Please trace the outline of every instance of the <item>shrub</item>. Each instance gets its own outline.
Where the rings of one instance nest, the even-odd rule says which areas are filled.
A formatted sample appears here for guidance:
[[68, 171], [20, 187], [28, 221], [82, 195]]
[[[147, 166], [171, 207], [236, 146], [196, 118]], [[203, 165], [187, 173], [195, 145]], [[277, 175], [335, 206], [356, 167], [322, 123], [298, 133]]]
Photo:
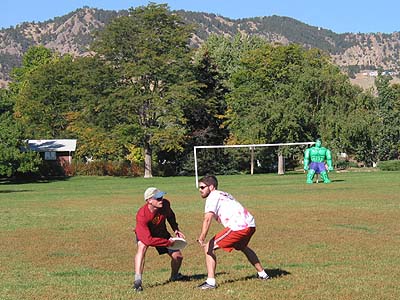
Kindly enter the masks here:
[[383, 161], [378, 163], [378, 168], [384, 171], [400, 171], [400, 160], [391, 160], [389, 161]]
[[62, 165], [57, 161], [51, 161], [43, 160], [41, 165], [39, 167], [39, 172], [40, 177], [46, 177], [44, 178], [51, 177], [63, 177], [67, 175]]
[[143, 174], [140, 167], [136, 164], [128, 162], [122, 161], [100, 161], [84, 162], [74, 161], [71, 167], [71, 171], [72, 175], [98, 176], [142, 176]]
[[337, 169], [342, 170], [350, 168], [358, 168], [358, 167], [357, 163], [352, 161], [346, 160], [337, 160], [335, 167]]

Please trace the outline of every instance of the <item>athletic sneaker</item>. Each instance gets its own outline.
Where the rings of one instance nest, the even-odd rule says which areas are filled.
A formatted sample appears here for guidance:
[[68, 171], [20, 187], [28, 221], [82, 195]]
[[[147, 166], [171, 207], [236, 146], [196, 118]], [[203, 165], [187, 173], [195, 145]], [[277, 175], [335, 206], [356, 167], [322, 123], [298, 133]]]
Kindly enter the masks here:
[[267, 275], [264, 277], [262, 277], [258, 275], [258, 277], [257, 275], [258, 279], [263, 280], [267, 280], [271, 278]]
[[203, 283], [197, 287], [203, 290], [208, 289], [215, 289], [216, 287], [215, 285], [211, 285], [206, 282]]
[[143, 291], [142, 282], [141, 280], [137, 280], [134, 282], [134, 286], [133, 287], [136, 292], [140, 292]]

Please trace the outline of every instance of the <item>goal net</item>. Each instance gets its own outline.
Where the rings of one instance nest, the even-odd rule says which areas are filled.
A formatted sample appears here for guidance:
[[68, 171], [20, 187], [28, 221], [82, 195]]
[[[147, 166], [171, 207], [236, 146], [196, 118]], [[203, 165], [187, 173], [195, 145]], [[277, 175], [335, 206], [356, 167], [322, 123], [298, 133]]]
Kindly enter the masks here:
[[[285, 143], [263, 144], [259, 144], [237, 145], [220, 145], [198, 146], [194, 146], [194, 163], [195, 173], [196, 187], [198, 187], [199, 174], [198, 173], [198, 149], [215, 149], [236, 148], [246, 148], [250, 150], [250, 174], [253, 175], [255, 166], [255, 162], [257, 165], [261, 163], [255, 159], [255, 149], [263, 147], [274, 147], [293, 146], [297, 146], [312, 145], [316, 142], [296, 142], [294, 143]], [[282, 174], [279, 166], [282, 166], [283, 162], [283, 157], [278, 157], [278, 173]]]

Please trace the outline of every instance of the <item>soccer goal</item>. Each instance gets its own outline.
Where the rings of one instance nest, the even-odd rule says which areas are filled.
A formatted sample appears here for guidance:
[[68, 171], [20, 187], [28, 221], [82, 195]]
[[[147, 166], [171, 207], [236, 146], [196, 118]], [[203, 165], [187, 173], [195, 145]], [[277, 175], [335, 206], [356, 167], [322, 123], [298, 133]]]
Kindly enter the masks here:
[[[294, 143], [285, 143], [263, 144], [259, 144], [237, 145], [220, 145], [198, 146], [194, 146], [194, 162], [195, 172], [196, 188], [198, 188], [198, 182], [199, 178], [198, 173], [198, 169], [197, 150], [200, 149], [207, 149], [230, 148], [249, 148], [250, 150], [250, 174], [253, 175], [254, 171], [254, 152], [255, 148], [260, 147], [273, 147], [288, 146], [311, 145], [315, 144], [315, 142], [296, 142]], [[281, 164], [281, 162], [278, 163]]]

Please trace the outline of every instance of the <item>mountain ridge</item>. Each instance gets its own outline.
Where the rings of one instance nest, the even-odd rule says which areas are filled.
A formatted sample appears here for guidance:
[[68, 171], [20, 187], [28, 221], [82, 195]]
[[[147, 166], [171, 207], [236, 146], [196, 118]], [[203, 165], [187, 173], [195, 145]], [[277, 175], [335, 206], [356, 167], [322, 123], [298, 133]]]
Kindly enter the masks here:
[[[398, 76], [400, 69], [400, 32], [394, 32], [390, 34], [382, 33], [346, 33], [338, 34], [328, 29], [309, 25], [288, 17], [274, 16], [233, 19], [210, 13], [203, 13], [178, 10], [173, 12], [181, 15], [185, 22], [196, 25], [196, 29], [191, 40], [192, 47], [197, 47], [211, 34], [221, 34], [231, 36], [238, 34], [258, 35], [270, 42], [286, 45], [290, 43], [296, 43], [308, 48], [320, 48], [329, 54], [333, 62], [347, 72], [351, 78], [355, 78], [357, 74], [368, 74], [372, 71], [380, 70], [389, 72], [394, 76]], [[82, 56], [90, 54], [89, 45], [93, 40], [95, 31], [102, 29], [115, 17], [129, 14], [127, 10], [114, 11], [92, 8], [86, 6], [64, 15], [42, 22], [25, 22], [12, 27], [0, 30], [0, 87], [6, 86], [10, 79], [9, 75], [12, 68], [20, 65], [23, 54], [30, 47], [36, 45], [43, 45], [62, 54], [70, 53], [75, 56]]]

